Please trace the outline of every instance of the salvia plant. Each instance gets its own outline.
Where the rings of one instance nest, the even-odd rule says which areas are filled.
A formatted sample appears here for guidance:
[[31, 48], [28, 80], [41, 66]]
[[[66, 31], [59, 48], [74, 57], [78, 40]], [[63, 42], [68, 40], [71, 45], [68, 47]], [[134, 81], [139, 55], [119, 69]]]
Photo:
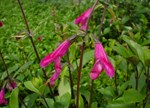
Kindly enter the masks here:
[[6, 0], [0, 2], [0, 42], [1, 40], [0, 49], [0, 108], [150, 108], [150, 38], [150, 2], [147, 0], [129, 0], [125, 1], [121, 0], [70, 0], [30, 0], [20, 0], [12, 1]]

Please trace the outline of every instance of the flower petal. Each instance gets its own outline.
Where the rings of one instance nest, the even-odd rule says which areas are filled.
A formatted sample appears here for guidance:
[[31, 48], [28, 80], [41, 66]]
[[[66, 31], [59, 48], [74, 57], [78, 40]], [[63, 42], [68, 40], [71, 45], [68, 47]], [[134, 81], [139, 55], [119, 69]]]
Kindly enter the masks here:
[[105, 70], [106, 70], [106, 74], [111, 78], [115, 75], [115, 71], [112, 64], [109, 62], [103, 62]]
[[97, 79], [99, 75], [103, 70], [103, 66], [99, 60], [96, 60], [96, 61], [92, 69], [90, 74], [90, 78], [93, 80]]
[[61, 58], [59, 57], [54, 61], [54, 66], [56, 74], [57, 72], [59, 75], [62, 69], [61, 68]]
[[55, 85], [55, 81], [58, 79], [59, 73], [57, 73], [55, 72], [50, 79], [50, 85], [53, 86]]

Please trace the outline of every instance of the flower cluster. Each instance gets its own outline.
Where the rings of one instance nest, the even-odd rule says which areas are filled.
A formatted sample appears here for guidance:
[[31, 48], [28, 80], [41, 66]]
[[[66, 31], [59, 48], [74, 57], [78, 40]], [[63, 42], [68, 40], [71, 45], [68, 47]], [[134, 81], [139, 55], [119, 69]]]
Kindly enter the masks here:
[[[61, 57], [64, 56], [71, 44], [70, 40], [68, 40], [70, 39], [66, 40], [57, 47], [54, 51], [43, 58], [40, 63], [40, 66], [43, 68], [50, 64], [50, 63], [54, 62], [54, 66], [55, 72], [50, 79], [50, 83], [52, 87], [53, 86], [55, 85], [55, 81], [58, 79], [59, 75], [60, 74], [62, 69], [61, 66]], [[94, 65], [92, 69], [90, 74], [90, 78], [93, 80], [97, 79], [100, 73], [104, 70], [105, 70], [107, 74], [111, 79], [114, 75], [114, 70], [113, 66], [109, 60], [103, 47], [101, 43], [100, 42], [96, 42], [95, 45], [95, 60], [96, 60]], [[88, 30], [87, 29], [87, 21], [91, 14], [92, 10], [92, 8], [90, 8], [87, 10], [78, 17], [75, 19], [74, 23], [77, 24], [81, 24], [81, 28], [80, 29], [84, 31]]]

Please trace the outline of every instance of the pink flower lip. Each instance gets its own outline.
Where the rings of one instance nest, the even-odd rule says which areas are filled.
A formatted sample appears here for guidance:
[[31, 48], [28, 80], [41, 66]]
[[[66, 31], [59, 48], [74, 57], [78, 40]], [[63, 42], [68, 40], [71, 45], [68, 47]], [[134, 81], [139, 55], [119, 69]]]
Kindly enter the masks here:
[[4, 104], [5, 106], [8, 102], [5, 98], [5, 90], [3, 89], [1, 89], [0, 94], [0, 105]]
[[91, 71], [90, 76], [92, 80], [98, 79], [97, 78], [99, 75], [103, 70], [104, 69], [105, 70], [107, 75], [111, 78], [114, 76], [115, 72], [113, 66], [109, 60], [105, 51], [101, 43], [97, 42], [96, 44], [95, 42], [95, 50], [94, 54], [95, 52], [95, 57], [96, 61]]
[[92, 8], [90, 8], [87, 10], [78, 17], [75, 19], [74, 23], [77, 24], [81, 24], [81, 28], [80, 29], [84, 31], [86, 31], [87, 27], [87, 19], [89, 18], [92, 11]]

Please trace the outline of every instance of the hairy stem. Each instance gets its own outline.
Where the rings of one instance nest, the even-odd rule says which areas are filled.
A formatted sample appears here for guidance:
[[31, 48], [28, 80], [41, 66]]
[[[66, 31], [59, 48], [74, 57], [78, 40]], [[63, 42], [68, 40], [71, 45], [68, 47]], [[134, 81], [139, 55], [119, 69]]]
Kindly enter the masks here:
[[90, 87], [90, 98], [88, 108], [91, 108], [92, 101], [93, 91], [93, 86], [94, 80], [91, 80]]
[[49, 106], [44, 96], [44, 94], [42, 97], [45, 103], [47, 108], [49, 108]]
[[117, 83], [117, 75], [115, 71], [115, 82], [114, 80], [115, 86], [115, 90], [116, 96], [118, 96], [118, 92]]
[[[104, 7], [102, 18], [100, 23], [100, 27], [98, 35], [99, 37], [99, 41], [100, 39], [101, 33], [104, 19], [105, 15], [108, 2], [108, 0], [106, 0], [106, 3]], [[92, 98], [93, 94], [92, 96], [93, 92], [93, 85], [94, 81], [92, 79], [90, 87], [90, 97], [89, 106], [87, 107], [91, 108]], [[116, 80], [115, 83], [116, 85]], [[96, 38], [96, 37], [95, 36], [95, 38]], [[116, 78], [115, 77], [115, 79], [116, 79]], [[117, 92], [117, 89], [116, 90]]]
[[71, 98], [74, 99], [75, 95], [74, 97], [73, 87], [73, 83], [71, 71], [70, 67], [71, 65], [69, 57], [69, 52], [67, 52], [67, 59], [69, 72], [70, 85], [71, 89]]
[[99, 40], [100, 40], [102, 28], [105, 16], [107, 6], [108, 2], [108, 0], [106, 0], [106, 4], [105, 4], [102, 16], [100, 24], [99, 33], [98, 34]]
[[[76, 104], [76, 108], [79, 108], [79, 96], [80, 84], [80, 80], [82, 68], [83, 57], [84, 51], [85, 47], [84, 49], [85, 45], [85, 40], [88, 30], [86, 27], [85, 35], [83, 39], [83, 42], [81, 47], [81, 51], [80, 62], [78, 70], [77, 81], [77, 93]], [[92, 10], [91, 14], [90, 14], [88, 19], [87, 22], [87, 27], [88, 27], [90, 19], [94, 9], [98, 2], [98, 0], [96, 0], [92, 8]]]
[[[19, 5], [24, 19], [26, 26], [26, 27], [28, 31], [29, 37], [33, 47], [34, 51], [39, 62], [40, 62], [40, 58], [37, 50], [33, 40], [31, 32], [29, 27], [28, 22], [27, 20], [22, 6], [20, 0], [18, 0]], [[45, 70], [42, 68], [43, 73], [47, 81], [48, 77], [46, 74]], [[53, 94], [52, 91], [50, 84], [48, 82], [48, 86], [51, 94]], [[52, 95], [52, 97], [55, 102], [55, 99]]]
[[[9, 84], [13, 87], [11, 88], [15, 88], [13, 84], [10, 82], [12, 81], [10, 76], [8, 70], [6, 63], [2, 54], [1, 49], [0, 51], [0, 55], [2, 59], [3, 64], [5, 68], [6, 72], [9, 82]], [[20, 96], [18, 96], [20, 101], [22, 102], [25, 107], [26, 108], [28, 107], [26, 105]]]

